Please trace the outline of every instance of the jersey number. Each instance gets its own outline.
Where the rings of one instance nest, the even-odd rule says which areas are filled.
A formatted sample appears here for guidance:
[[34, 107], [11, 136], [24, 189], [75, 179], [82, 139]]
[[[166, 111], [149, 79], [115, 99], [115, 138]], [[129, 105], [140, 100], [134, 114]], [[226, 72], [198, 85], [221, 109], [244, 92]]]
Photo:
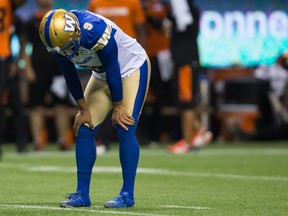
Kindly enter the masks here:
[[3, 32], [5, 28], [4, 22], [5, 18], [4, 20], [5, 16], [5, 11], [6, 13], [5, 8], [0, 8], [0, 32]]

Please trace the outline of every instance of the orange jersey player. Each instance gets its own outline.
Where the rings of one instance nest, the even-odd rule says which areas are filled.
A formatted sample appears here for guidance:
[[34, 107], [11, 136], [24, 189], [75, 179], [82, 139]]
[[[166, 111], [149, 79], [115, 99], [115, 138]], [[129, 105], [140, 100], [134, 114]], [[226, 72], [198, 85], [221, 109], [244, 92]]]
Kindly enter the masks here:
[[3, 58], [7, 58], [11, 56], [10, 41], [11, 34], [13, 33], [13, 13], [14, 9], [22, 5], [25, 1], [23, 0], [13, 0], [15, 1], [7, 0], [0, 0], [0, 49], [0, 56], [3, 60]]
[[19, 89], [17, 89], [18, 85], [17, 67], [13, 60], [10, 45], [10, 39], [13, 32], [14, 27], [13, 12], [15, 8], [23, 4], [26, 1], [20, 0], [0, 0], [0, 160], [1, 158], [1, 144], [3, 140], [4, 136], [5, 124], [5, 117], [6, 117], [4, 113], [5, 103], [3, 103], [5, 96], [8, 91], [6, 90], [11, 90], [9, 93], [9, 97], [13, 103], [12, 109], [13, 113], [13, 117], [17, 124], [14, 129], [15, 133], [15, 140], [18, 148], [18, 152], [25, 152], [25, 145], [23, 135], [23, 127], [21, 127], [23, 122], [23, 116], [21, 112], [21, 105], [19, 99]]
[[165, 31], [163, 23], [166, 18], [168, 18], [170, 12], [170, 8], [168, 4], [164, 3], [160, 0], [145, 0], [144, 3], [145, 12], [147, 20], [146, 26], [147, 32], [147, 37], [146, 50], [148, 54], [149, 58], [151, 56], [157, 56], [158, 52], [160, 51], [169, 49], [169, 39]]
[[117, 24], [124, 32], [133, 38], [136, 38], [141, 45], [145, 47], [146, 34], [145, 31], [145, 17], [143, 9], [140, 1], [136, 0], [90, 0], [88, 7], [88, 10], [99, 14], [111, 20]]
[[12, 2], [9, 0], [0, 0], [0, 41], [1, 45], [0, 54], [1, 58], [6, 58], [10, 56], [11, 56], [10, 43], [10, 38], [12, 31], [13, 21], [13, 17]]

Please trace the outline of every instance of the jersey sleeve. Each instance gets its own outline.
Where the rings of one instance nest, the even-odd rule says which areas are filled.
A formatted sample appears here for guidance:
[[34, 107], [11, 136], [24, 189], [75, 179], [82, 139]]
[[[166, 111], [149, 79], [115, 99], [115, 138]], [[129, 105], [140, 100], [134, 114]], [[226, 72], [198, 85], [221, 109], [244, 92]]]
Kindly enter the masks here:
[[120, 102], [123, 98], [123, 91], [121, 74], [118, 59], [118, 51], [117, 44], [115, 40], [114, 35], [116, 30], [113, 30], [111, 26], [106, 23], [103, 19], [92, 13], [87, 11], [78, 11], [77, 14], [79, 20], [81, 20], [81, 34], [82, 32], [81, 41], [82, 39], [81, 46], [96, 52], [103, 66], [106, 73], [106, 78], [107, 82], [111, 95], [112, 102]]
[[79, 21], [80, 21], [81, 35], [81, 46], [83, 47], [91, 50], [92, 48], [102, 36], [107, 26], [103, 19], [88, 11], [80, 10], [81, 11], [76, 10], [78, 11], [70, 11], [72, 12], [77, 16]]
[[107, 82], [111, 95], [112, 102], [118, 102], [122, 100], [123, 98], [123, 90], [122, 81], [118, 59], [118, 50], [116, 42], [114, 37], [112, 33], [111, 37], [105, 46], [97, 52], [97, 53], [102, 64], [106, 72], [106, 78]]
[[62, 55], [57, 54], [53, 54], [53, 55], [61, 70], [65, 79], [67, 86], [71, 94], [75, 100], [76, 101], [80, 99], [84, 98], [83, 90], [77, 71], [75, 65], [69, 60], [65, 57], [60, 56]]

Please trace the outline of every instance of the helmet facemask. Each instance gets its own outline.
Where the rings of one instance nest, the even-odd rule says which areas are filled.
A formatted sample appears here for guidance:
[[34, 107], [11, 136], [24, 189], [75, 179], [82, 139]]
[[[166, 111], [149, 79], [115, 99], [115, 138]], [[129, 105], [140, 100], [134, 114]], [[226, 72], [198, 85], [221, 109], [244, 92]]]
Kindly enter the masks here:
[[80, 47], [80, 37], [78, 40], [74, 40], [70, 41], [67, 45], [60, 49], [59, 47], [52, 48], [48, 47], [47, 48], [48, 52], [55, 53], [57, 53], [63, 56], [65, 56], [71, 59], [74, 57], [77, 52], [79, 47]]

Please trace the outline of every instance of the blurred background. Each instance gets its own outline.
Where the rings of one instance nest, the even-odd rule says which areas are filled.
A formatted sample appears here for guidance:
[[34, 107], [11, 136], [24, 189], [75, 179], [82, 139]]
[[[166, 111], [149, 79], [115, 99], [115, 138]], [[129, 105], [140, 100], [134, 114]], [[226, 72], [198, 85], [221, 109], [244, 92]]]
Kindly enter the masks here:
[[[288, 138], [287, 123], [287, 68], [288, 63], [285, 52], [288, 47], [288, 1], [284, 0], [269, 1], [265, 0], [245, 0], [241, 1], [233, 0], [229, 1], [223, 0], [195, 0], [194, 4], [200, 9], [200, 27], [197, 40], [199, 49], [200, 63], [199, 87], [200, 91], [199, 104], [197, 110], [203, 126], [213, 133], [213, 143], [222, 142], [232, 142], [236, 140], [276, 140]], [[152, 145], [156, 143], [166, 145], [173, 143], [181, 138], [181, 125], [177, 106], [173, 98], [173, 91], [171, 87], [172, 77], [168, 68], [166, 72], [162, 73], [159, 83], [150, 90], [141, 118], [138, 133], [141, 145]], [[55, 124], [55, 112], [51, 109], [53, 101], [48, 94], [44, 105], [45, 126], [42, 134], [44, 142], [54, 143], [59, 141]], [[28, 119], [29, 111], [29, 99], [27, 87], [27, 80], [24, 75], [20, 80], [21, 91], [21, 101], [24, 107], [27, 143], [33, 142], [30, 123]], [[25, 4], [15, 11], [16, 16], [20, 18], [23, 23], [27, 22], [37, 10], [37, 0], [28, 0]], [[63, 0], [54, 2], [54, 8], [75, 9], [88, 9], [89, 0]], [[74, 137], [71, 131], [74, 116], [77, 110], [71, 97], [65, 111], [69, 116], [69, 126], [66, 136], [66, 143], [73, 145]], [[149, 43], [155, 44], [160, 43], [154, 35], [149, 38], [149, 24], [151, 16], [148, 9], [150, 0], [141, 0], [141, 4], [146, 18], [146, 32]], [[116, 136], [109, 122], [104, 124], [105, 131], [99, 141], [107, 144], [116, 140]], [[8, 120], [4, 138], [4, 142], [14, 142], [14, 134], [12, 124]], [[169, 12], [166, 17], [161, 17], [161, 28], [169, 40], [170, 30]], [[18, 35], [13, 35], [11, 46], [14, 58], [16, 59], [20, 48]], [[80, 77], [84, 87], [90, 75], [90, 71], [78, 68]], [[157, 11], [171, 3], [167, 1], [154, 1], [153, 9]], [[2, 103], [7, 104], [5, 114], [9, 119], [13, 115], [10, 110], [9, 103], [2, 98]], [[28, 44], [25, 50], [28, 54], [32, 52], [33, 46]], [[19, 61], [19, 70], [25, 70], [25, 62]], [[159, 97], [158, 91], [165, 91], [164, 96]], [[270, 137], [265, 131], [274, 131]]]
[[[201, 12], [201, 25], [199, 37], [199, 45], [202, 67], [228, 67], [237, 64], [247, 67], [260, 65], [264, 64], [268, 65], [274, 63], [278, 55], [282, 54], [286, 50], [288, 43], [288, 34], [287, 29], [288, 23], [287, 10], [288, 2], [284, 0], [267, 1], [263, 0], [245, 0], [240, 2], [235, 0], [229, 1], [221, 0], [217, 1], [209, 0], [194, 0], [195, 3], [199, 8]], [[89, 0], [78, 1], [80, 0], [64, 0], [62, 1], [54, 1], [54, 8], [75, 9], [87, 9]], [[37, 9], [37, 3], [33, 0], [27, 0], [27, 3], [15, 12], [24, 20], [28, 20]], [[13, 44], [13, 48], [17, 49], [17, 45]], [[170, 2], [168, 0], [163, 2]]]

